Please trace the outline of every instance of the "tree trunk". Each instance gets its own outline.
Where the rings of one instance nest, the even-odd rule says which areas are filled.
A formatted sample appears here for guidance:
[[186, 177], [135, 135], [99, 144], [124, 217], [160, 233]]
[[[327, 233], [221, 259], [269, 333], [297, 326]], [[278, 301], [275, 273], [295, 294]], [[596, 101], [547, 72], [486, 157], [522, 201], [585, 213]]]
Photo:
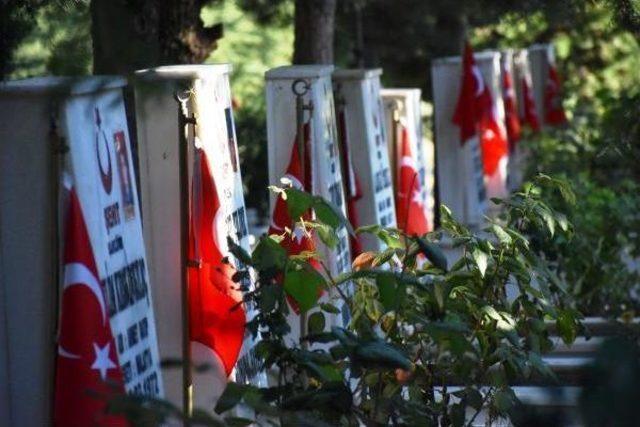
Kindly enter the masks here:
[[336, 4], [336, 0], [295, 0], [295, 36], [293, 62], [295, 64], [332, 64], [334, 59], [334, 52], [333, 48]]
[[199, 16], [205, 0], [92, 0], [91, 5], [94, 66], [94, 74], [128, 74], [138, 69], [170, 64], [179, 64], [202, 63], [217, 46], [217, 41], [222, 35], [222, 24], [205, 28]]

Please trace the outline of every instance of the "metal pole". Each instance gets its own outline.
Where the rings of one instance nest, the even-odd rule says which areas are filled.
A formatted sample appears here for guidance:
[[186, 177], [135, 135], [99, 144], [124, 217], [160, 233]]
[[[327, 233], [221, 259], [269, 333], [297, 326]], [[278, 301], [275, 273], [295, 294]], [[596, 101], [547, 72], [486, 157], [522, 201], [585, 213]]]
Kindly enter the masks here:
[[[53, 223], [51, 230], [51, 267], [54, 285], [54, 294], [52, 300], [51, 326], [52, 346], [52, 350], [50, 353], [53, 357], [51, 386], [55, 388], [56, 372], [57, 344], [57, 338], [59, 323], [59, 302], [61, 279], [60, 271], [61, 267], [60, 205], [60, 189], [61, 161], [68, 148], [65, 144], [64, 139], [60, 136], [55, 114], [57, 114], [57, 106], [54, 106], [50, 121], [49, 138], [50, 160], [50, 202], [51, 216]], [[50, 408], [52, 418], [55, 410], [52, 399]]]
[[391, 166], [393, 183], [394, 195], [397, 190], [398, 172], [397, 162], [398, 158], [399, 141], [398, 132], [400, 129], [400, 114], [399, 112], [400, 108], [399, 103], [396, 99], [390, 103], [392, 114], [392, 164]]
[[179, 104], [179, 177], [180, 199], [180, 233], [181, 247], [180, 254], [182, 329], [182, 357], [183, 409], [185, 417], [184, 425], [189, 426], [193, 411], [193, 385], [191, 367], [192, 362], [190, 340], [189, 307], [188, 256], [189, 242], [189, 152], [190, 148], [189, 125], [196, 125], [196, 118], [188, 112], [188, 103], [190, 96], [190, 92], [176, 93], [175, 97]]

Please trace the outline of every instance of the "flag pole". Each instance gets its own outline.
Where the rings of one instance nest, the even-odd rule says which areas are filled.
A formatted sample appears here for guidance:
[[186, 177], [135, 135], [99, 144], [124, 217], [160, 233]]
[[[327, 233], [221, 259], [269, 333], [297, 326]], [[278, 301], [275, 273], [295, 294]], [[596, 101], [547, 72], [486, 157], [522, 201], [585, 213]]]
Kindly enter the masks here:
[[339, 95], [335, 100], [338, 112], [337, 117], [338, 124], [337, 128], [338, 136], [336, 143], [338, 148], [339, 167], [340, 167], [344, 193], [347, 198], [349, 197], [352, 185], [348, 162], [347, 162], [349, 154], [347, 152], [348, 148], [347, 141], [348, 136], [347, 133], [346, 107], [346, 102], [343, 96]]
[[395, 194], [397, 190], [398, 172], [397, 164], [398, 158], [398, 149], [399, 141], [398, 132], [400, 128], [400, 114], [399, 112], [400, 108], [398, 100], [392, 100], [390, 103], [390, 108], [392, 112], [392, 157], [391, 167], [394, 193]]
[[[51, 228], [51, 267], [54, 285], [54, 294], [52, 299], [51, 326], [51, 343], [53, 348], [50, 354], [53, 355], [53, 360], [51, 372], [51, 386], [55, 387], [57, 365], [56, 361], [57, 355], [57, 345], [59, 321], [59, 304], [61, 280], [61, 261], [60, 252], [62, 248], [61, 242], [60, 213], [60, 179], [62, 167], [61, 162], [68, 148], [60, 134], [55, 114], [53, 111], [50, 119], [49, 138], [49, 147], [51, 155], [50, 176], [50, 207], [52, 211], [52, 218], [53, 224]], [[52, 399], [50, 408], [52, 420], [55, 409], [54, 403]]]
[[188, 275], [189, 259], [188, 255], [189, 239], [189, 146], [189, 125], [195, 127], [196, 119], [189, 111], [187, 104], [190, 98], [189, 90], [175, 93], [175, 98], [179, 104], [179, 177], [180, 199], [180, 258], [182, 334], [182, 374], [184, 425], [189, 426], [193, 411], [193, 384], [191, 368], [192, 363], [190, 339], [189, 308], [189, 290]]
[[[312, 177], [308, 176], [308, 172], [306, 162], [306, 154], [304, 120], [304, 116], [305, 110], [311, 112], [313, 108], [312, 100], [305, 104], [304, 97], [308, 92], [311, 86], [309, 81], [304, 79], [296, 79], [292, 84], [291, 89], [295, 96], [296, 102], [295, 108], [296, 110], [296, 141], [303, 179], [302, 185], [304, 191], [311, 192], [312, 188], [306, 188], [307, 181], [312, 182]], [[306, 312], [300, 312], [299, 320], [300, 338], [306, 336], [307, 332], [307, 317]], [[309, 156], [311, 162], [312, 156]]]

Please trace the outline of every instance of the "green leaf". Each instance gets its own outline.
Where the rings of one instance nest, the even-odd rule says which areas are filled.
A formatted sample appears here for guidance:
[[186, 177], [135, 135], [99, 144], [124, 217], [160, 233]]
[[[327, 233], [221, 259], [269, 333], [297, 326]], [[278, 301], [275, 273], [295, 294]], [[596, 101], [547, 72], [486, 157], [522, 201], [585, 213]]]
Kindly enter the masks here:
[[474, 248], [471, 255], [476, 265], [477, 266], [482, 277], [484, 278], [488, 263], [488, 255], [484, 252], [478, 248]]
[[228, 236], [227, 241], [229, 251], [236, 259], [240, 260], [243, 264], [247, 265], [251, 265], [252, 261], [251, 257], [246, 250], [235, 242], [232, 238]]
[[287, 262], [287, 256], [286, 252], [275, 239], [270, 236], [262, 236], [252, 254], [252, 261], [258, 270], [269, 270], [273, 269], [278, 270], [283, 270]]
[[324, 287], [325, 283], [324, 277], [311, 266], [307, 262], [303, 269], [296, 266], [286, 270], [284, 280], [284, 290], [289, 295], [297, 302], [301, 311], [306, 312], [315, 306], [320, 295], [320, 290]]
[[237, 405], [240, 402], [247, 391], [247, 387], [243, 385], [233, 382], [229, 382], [226, 387], [222, 394], [219, 398], [214, 409], [215, 412], [219, 414], [231, 409]]
[[559, 334], [565, 343], [568, 345], [573, 343], [577, 335], [578, 327], [576, 320], [572, 312], [568, 310], [561, 310], [556, 321], [556, 327]]
[[315, 312], [309, 315], [308, 322], [308, 329], [309, 333], [314, 334], [321, 333], [324, 329], [326, 324], [324, 316], [322, 312]]
[[390, 311], [395, 309], [398, 299], [398, 288], [395, 276], [391, 274], [385, 275], [380, 275], [376, 277], [376, 284], [378, 288], [378, 293], [380, 301], [386, 311]]
[[339, 238], [336, 233], [335, 229], [325, 224], [316, 222], [312, 223], [307, 222], [306, 225], [314, 229], [317, 233], [320, 239], [327, 247], [331, 249], [335, 249], [339, 242]]
[[491, 229], [492, 230], [494, 234], [502, 244], [508, 245], [512, 243], [512, 239], [510, 235], [500, 226], [496, 224], [492, 224]]
[[390, 369], [401, 368], [406, 370], [410, 370], [412, 365], [410, 360], [400, 351], [391, 345], [379, 340], [362, 343], [356, 346], [353, 356], [358, 363], [367, 368], [385, 368]]
[[287, 188], [285, 191], [288, 212], [292, 221], [296, 221], [312, 208], [315, 202], [314, 196], [308, 193], [292, 188]]
[[420, 250], [431, 263], [442, 271], [446, 272], [448, 267], [447, 263], [447, 259], [443, 252], [438, 245], [433, 243], [429, 242], [422, 238], [418, 238], [417, 240]]
[[343, 225], [342, 216], [337, 214], [335, 210], [332, 206], [327, 203], [323, 201], [321, 202], [316, 202], [314, 205], [314, 210], [316, 214], [317, 219], [323, 223], [333, 228], [334, 230], [338, 228]]
[[320, 308], [324, 311], [328, 313], [335, 314], [339, 314], [340, 312], [340, 310], [338, 308], [331, 304], [327, 303], [321, 303], [320, 306]]

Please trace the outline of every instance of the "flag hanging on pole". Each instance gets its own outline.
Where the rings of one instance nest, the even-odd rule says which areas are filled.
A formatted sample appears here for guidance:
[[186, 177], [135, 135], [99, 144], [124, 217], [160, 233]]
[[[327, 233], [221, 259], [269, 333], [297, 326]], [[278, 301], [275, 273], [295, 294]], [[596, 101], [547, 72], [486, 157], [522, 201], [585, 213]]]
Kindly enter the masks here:
[[104, 414], [108, 399], [125, 392], [123, 375], [117, 359], [116, 349], [104, 296], [100, 283], [94, 255], [79, 199], [73, 187], [69, 197], [69, 209], [67, 214], [64, 256], [64, 275], [62, 287], [60, 323], [56, 362], [56, 371], [53, 422], [55, 426], [127, 426], [126, 421], [122, 418]]
[[[297, 255], [303, 252], [315, 252], [316, 248], [312, 233], [304, 228], [290, 217], [285, 199], [278, 195], [268, 234], [282, 234], [287, 229], [291, 230], [291, 234], [286, 234], [280, 244], [286, 251], [287, 255]], [[312, 192], [312, 170], [310, 146], [310, 123], [304, 123], [304, 171], [300, 159], [297, 142], [297, 134], [294, 140], [290, 160], [284, 178], [289, 180], [292, 187], [302, 191]], [[297, 314], [298, 305], [294, 298], [287, 296], [290, 305]], [[316, 270], [320, 270], [320, 265], [315, 257], [307, 260]], [[304, 221], [313, 220], [312, 212], [308, 211], [301, 216]]]
[[[343, 177], [346, 190], [347, 216], [349, 221], [354, 229], [360, 226], [359, 216], [357, 209], [357, 201], [363, 197], [360, 181], [354, 170], [352, 161], [348, 135], [347, 134], [347, 124], [345, 112], [343, 108], [338, 115], [338, 124], [339, 128], [342, 169], [345, 172]], [[363, 252], [363, 249], [360, 235], [350, 237], [352, 261]]]
[[505, 121], [510, 153], [514, 150], [516, 145], [520, 138], [521, 134], [521, 124], [517, 111], [517, 104], [515, 90], [513, 80], [512, 65], [511, 60], [512, 56], [503, 54], [501, 64], [502, 78], [503, 100], [505, 112]]
[[412, 154], [408, 131], [404, 126], [402, 129], [400, 153], [396, 167], [398, 175], [397, 179], [396, 206], [398, 227], [403, 230], [406, 234], [416, 236], [421, 236], [425, 234], [429, 231], [429, 225], [425, 214], [421, 192], [421, 185], [415, 162], [415, 158]]
[[475, 61], [470, 44], [466, 43], [464, 49], [462, 79], [462, 85], [454, 115], [453, 122], [460, 127], [462, 146], [470, 139], [477, 135], [480, 137], [484, 174], [490, 177], [494, 175], [503, 159], [508, 155], [508, 145], [506, 135], [497, 113], [497, 105], [494, 101], [491, 92], [482, 75]]
[[521, 119], [523, 123], [526, 123], [533, 132], [540, 132], [540, 124], [536, 108], [536, 104], [533, 95], [531, 77], [528, 68], [525, 71], [521, 81], [524, 106], [523, 111], [523, 115]]
[[559, 125], [565, 123], [567, 120], [562, 103], [562, 93], [560, 77], [556, 67], [555, 58], [551, 49], [549, 49], [547, 55], [548, 73], [545, 88], [544, 98], [545, 108], [545, 123], [552, 125]]
[[199, 149], [196, 153], [196, 165], [193, 183], [189, 239], [189, 256], [191, 263], [189, 270], [189, 316], [191, 340], [201, 343], [211, 349], [220, 359], [224, 367], [226, 375], [230, 375], [237, 362], [244, 341], [246, 319], [242, 299], [242, 291], [232, 279], [235, 270], [220, 250], [220, 245], [217, 225], [221, 220], [222, 212], [215, 182], [211, 172], [206, 153]]

